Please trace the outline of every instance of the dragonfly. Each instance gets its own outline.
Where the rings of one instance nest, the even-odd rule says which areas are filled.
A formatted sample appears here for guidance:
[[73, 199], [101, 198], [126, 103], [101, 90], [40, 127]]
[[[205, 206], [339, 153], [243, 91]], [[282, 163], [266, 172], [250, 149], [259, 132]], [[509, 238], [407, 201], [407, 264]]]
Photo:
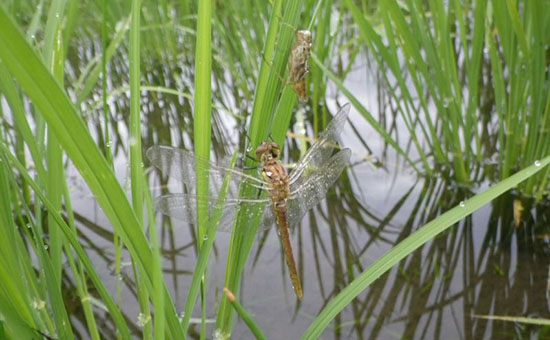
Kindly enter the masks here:
[[[238, 213], [243, 209], [247, 211], [259, 211], [261, 219], [261, 230], [277, 225], [294, 291], [299, 299], [303, 298], [303, 291], [292, 249], [289, 228], [299, 224], [307, 212], [324, 199], [328, 190], [339, 177], [349, 162], [352, 151], [348, 148], [336, 150], [336, 141], [346, 122], [350, 107], [349, 103], [341, 108], [315, 142], [301, 158], [293, 169], [288, 172], [280, 159], [282, 149], [276, 143], [267, 141], [256, 148], [256, 157], [260, 164], [256, 174], [251, 174], [244, 169], [237, 168], [199, 158], [194, 153], [169, 146], [153, 146], [147, 150], [146, 154], [149, 160], [164, 174], [184, 183], [186, 193], [173, 193], [157, 197], [154, 201], [158, 212], [193, 223], [197, 218], [197, 206], [207, 207], [211, 214], [216, 208], [223, 207], [218, 230], [227, 231], [233, 230], [233, 225]], [[201, 197], [196, 194], [197, 165], [209, 174], [211, 194], [207, 197]], [[256, 195], [252, 197], [240, 197], [240, 189], [243, 185], [258, 189], [258, 193], [265, 191], [267, 195]], [[228, 189], [224, 198], [218, 197], [225, 180]]]

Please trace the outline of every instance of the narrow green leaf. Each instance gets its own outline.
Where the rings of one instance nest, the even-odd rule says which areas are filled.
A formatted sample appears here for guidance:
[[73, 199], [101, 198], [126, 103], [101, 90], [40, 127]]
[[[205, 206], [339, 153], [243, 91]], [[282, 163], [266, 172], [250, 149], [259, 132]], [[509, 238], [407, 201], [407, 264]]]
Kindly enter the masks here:
[[267, 338], [263, 333], [260, 328], [254, 320], [251, 314], [246, 311], [244, 307], [240, 304], [236, 298], [230, 290], [224, 287], [224, 292], [231, 304], [236, 311], [249, 328], [254, 336], [258, 339], [266, 340]]

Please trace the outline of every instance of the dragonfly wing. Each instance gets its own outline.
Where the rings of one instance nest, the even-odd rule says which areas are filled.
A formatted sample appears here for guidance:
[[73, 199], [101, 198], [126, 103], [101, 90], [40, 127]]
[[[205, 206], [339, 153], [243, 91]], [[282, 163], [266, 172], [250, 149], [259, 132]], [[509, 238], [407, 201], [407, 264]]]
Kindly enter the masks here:
[[151, 147], [147, 150], [146, 154], [150, 161], [165, 175], [181, 181], [187, 185], [190, 192], [195, 192], [196, 180], [196, 167], [198, 163], [208, 174], [210, 179], [210, 190], [213, 195], [217, 195], [220, 191], [226, 176], [230, 176], [231, 180], [229, 188], [229, 197], [236, 197], [238, 192], [238, 186], [243, 183], [247, 183], [256, 188], [264, 188], [265, 182], [257, 177], [244, 173], [242, 169], [225, 167], [229, 164], [219, 164], [197, 157], [191, 152], [173, 147], [156, 145]]
[[[188, 194], [169, 194], [167, 195], [160, 196], [155, 199], [155, 205], [158, 212], [173, 217], [191, 224], [195, 224], [198, 217], [197, 213], [198, 207], [197, 203], [199, 199], [197, 196]], [[233, 215], [234, 215], [237, 208], [236, 204], [227, 203], [224, 208], [223, 215], [227, 215], [229, 219]], [[207, 206], [209, 214], [213, 211], [216, 206], [216, 200], [210, 198], [204, 201], [200, 201], [202, 206]]]
[[196, 166], [194, 154], [191, 152], [184, 150], [166, 146], [155, 145], [151, 147], [146, 151], [146, 155], [153, 165], [154, 165], [161, 171], [163, 175], [177, 179], [189, 184], [196, 183]]
[[313, 170], [302, 176], [304, 180], [291, 186], [291, 198], [288, 202], [288, 211], [289, 225], [294, 225], [299, 223], [307, 212], [325, 198], [328, 190], [340, 176], [343, 170], [349, 163], [351, 153], [351, 149], [345, 149], [340, 151], [333, 156], [320, 168]]
[[262, 222], [259, 228], [260, 231], [264, 231], [269, 229], [276, 225], [277, 221], [276, 216], [273, 211], [273, 208], [270, 206], [266, 206], [264, 213]]
[[269, 222], [271, 214], [270, 203], [270, 199], [227, 199], [220, 202], [218, 199], [212, 197], [201, 200], [198, 196], [189, 194], [171, 194], [158, 197], [154, 200], [157, 211], [169, 216], [185, 221], [190, 224], [196, 224], [198, 207], [206, 207], [211, 217], [217, 207], [221, 209], [221, 216], [218, 229], [221, 231], [229, 231], [232, 229], [237, 213], [245, 208], [251, 211], [249, 218], [253, 218], [253, 213], [261, 214], [265, 209], [264, 221]]
[[341, 133], [348, 116], [350, 108], [350, 104], [348, 103], [341, 108], [328, 125], [325, 131], [320, 134], [318, 139], [311, 147], [308, 151], [300, 160], [297, 165], [289, 175], [290, 183], [294, 183], [298, 184], [303, 183], [305, 179], [303, 175], [312, 169], [314, 170], [322, 167], [332, 154], [336, 146], [336, 142], [338, 137]]

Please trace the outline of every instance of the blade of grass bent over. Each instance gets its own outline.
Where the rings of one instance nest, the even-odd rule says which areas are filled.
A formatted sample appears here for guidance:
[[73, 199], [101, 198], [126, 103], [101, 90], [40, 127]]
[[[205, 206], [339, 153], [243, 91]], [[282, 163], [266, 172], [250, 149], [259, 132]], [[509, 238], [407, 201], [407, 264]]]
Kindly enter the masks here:
[[303, 339], [318, 339], [337, 314], [341, 312], [344, 308], [373, 282], [390, 269], [401, 260], [427, 242], [465, 217], [471, 214], [504, 193], [535, 174], [550, 163], [550, 155], [542, 160], [502, 181], [483, 192], [474, 196], [462, 204], [452, 209], [424, 226], [401, 242], [377, 261], [373, 265], [354, 280], [327, 305], [304, 334]]

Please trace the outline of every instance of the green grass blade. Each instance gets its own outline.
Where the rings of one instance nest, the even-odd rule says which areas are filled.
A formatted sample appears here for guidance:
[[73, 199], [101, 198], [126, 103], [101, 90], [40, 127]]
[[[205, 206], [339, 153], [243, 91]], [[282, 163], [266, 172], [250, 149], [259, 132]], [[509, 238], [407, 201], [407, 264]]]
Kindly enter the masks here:
[[261, 64], [260, 71], [256, 85], [252, 118], [249, 131], [253, 146], [259, 145], [268, 132], [269, 126], [264, 122], [271, 121], [271, 113], [268, 109], [268, 102], [274, 103], [275, 91], [273, 84], [279, 83], [271, 72], [283, 72], [279, 74], [284, 74], [284, 69], [281, 65], [273, 64], [269, 65], [267, 61], [272, 61], [275, 53], [275, 47], [283, 3], [283, 0], [275, 0], [272, 10], [272, 14], [268, 29], [263, 51], [263, 60]]
[[153, 260], [153, 282], [154, 290], [152, 294], [153, 303], [155, 307], [154, 320], [155, 340], [163, 340], [166, 338], [165, 333], [165, 325], [166, 321], [165, 316], [165, 299], [163, 287], [164, 278], [163, 275], [162, 256], [160, 242], [158, 238], [158, 230], [156, 225], [154, 205], [151, 193], [148, 188], [145, 188], [145, 198], [148, 211], [149, 225], [149, 232], [154, 259]]
[[27, 270], [33, 270], [31, 260], [27, 252], [22, 250], [25, 248], [17, 231], [17, 227], [13, 219], [11, 206], [15, 200], [12, 196], [12, 191], [10, 187], [10, 179], [8, 175], [9, 171], [8, 163], [4, 161], [4, 157], [0, 156], [0, 189], [3, 193], [0, 197], [0, 232], [3, 236], [5, 242], [0, 249], [0, 297], [5, 296], [5, 303], [10, 305], [19, 314], [19, 318], [23, 319], [30, 324], [34, 324], [33, 315], [30, 305], [30, 301], [33, 297], [32, 294], [24, 294], [28, 291], [19, 288], [26, 286], [24, 272], [26, 271], [24, 265], [28, 266]]
[[9, 105], [13, 118], [15, 127], [17, 131], [22, 137], [29, 150], [31, 156], [35, 165], [39, 177], [45, 182], [46, 180], [46, 171], [43, 162], [42, 154], [34, 136], [27, 118], [22, 99], [21, 99], [15, 84], [5, 65], [0, 65], [0, 88]]
[[314, 321], [303, 336], [303, 339], [318, 339], [337, 314], [341, 312], [344, 308], [373, 282], [404, 258], [442, 232], [446, 230], [465, 217], [471, 214], [507, 191], [515, 187], [520, 183], [534, 175], [550, 163], [550, 155], [539, 162], [524, 169], [484, 191], [474, 196], [459, 206], [452, 209], [424, 226], [401, 242], [377, 261], [373, 265], [354, 280], [328, 304]]
[[[20, 317], [16, 310], [10, 307], [9, 303], [0, 297], [0, 314], [4, 318], [0, 322], [0, 340], [21, 339], [35, 339], [37, 335], [36, 331], [31, 328], [27, 322]], [[11, 333], [11, 336], [6, 336]], [[0, 272], [0, 275], [4, 274]], [[0, 270], [2, 269], [0, 266]]]
[[[44, 271], [54, 317], [56, 321], [56, 326], [60, 335], [64, 338], [74, 338], [70, 325], [70, 323], [61, 293], [62, 285], [62, 255], [63, 237], [59, 228], [50, 228], [48, 234], [50, 238], [48, 252], [40, 247], [38, 252]], [[62, 159], [62, 151], [58, 141], [52, 130], [48, 128], [48, 140], [46, 156], [48, 164], [47, 195], [50, 201], [59, 212], [62, 208], [62, 193], [64, 173], [64, 169]], [[64, 61], [61, 28], [56, 31], [51, 60], [52, 73], [61, 86], [63, 86]], [[48, 215], [48, 226], [55, 226], [55, 222], [51, 215]]]
[[[212, 2], [208, 0], [200, 0], [198, 3], [198, 16], [196, 42], [195, 69], [195, 108], [194, 130], [195, 154], [204, 159], [209, 159], [211, 150], [212, 116]], [[203, 163], [197, 163], [197, 176], [196, 181], [197, 193], [203, 200], [207, 200], [209, 195], [209, 180], [208, 171]], [[199, 198], [198, 205], [198, 222], [197, 220], [198, 230], [197, 247], [200, 251], [204, 243], [204, 238], [207, 233], [208, 211], [207, 205], [202, 204]], [[207, 287], [205, 275], [201, 275], [201, 314], [202, 318], [201, 329], [201, 339], [205, 339], [206, 325], [205, 321], [206, 313], [206, 293]], [[190, 315], [185, 315], [185, 317], [190, 317]], [[190, 304], [193, 305], [195, 301]]]
[[[211, 128], [212, 92], [211, 88], [212, 84], [212, 60], [211, 41], [212, 29], [211, 25], [212, 15], [212, 3], [209, 1], [203, 0], [199, 1], [196, 48], [196, 59], [195, 70], [196, 74], [195, 83], [195, 117], [194, 121], [195, 151], [196, 155], [205, 159], [209, 159], [211, 150]], [[209, 180], [206, 169], [197, 169], [197, 173], [204, 175], [202, 176], [197, 176], [197, 194], [202, 197], [207, 197], [209, 194]], [[200, 208], [198, 212], [199, 220], [199, 249], [206, 231], [206, 222], [208, 218], [208, 210], [204, 208]]]
[[[142, 171], [141, 125], [141, 73], [140, 69], [141, 63], [140, 55], [141, 9], [141, 0], [133, 0], [131, 10], [130, 45], [129, 57], [130, 81], [130, 141], [129, 145], [130, 151], [130, 167], [131, 181], [132, 203], [133, 209], [143, 233], [144, 231], [143, 203], [144, 187], [144, 183]], [[135, 275], [135, 279], [140, 310], [139, 321], [142, 325], [143, 329], [143, 339], [151, 340], [153, 337], [153, 330], [151, 318], [151, 308], [149, 300], [149, 295], [144, 282], [144, 275], [140, 271], [137, 264], [133, 262], [133, 270]]]
[[244, 307], [240, 304], [236, 298], [230, 290], [226, 288], [224, 288], [225, 295], [228, 299], [235, 310], [247, 325], [253, 334], [257, 338], [255, 339], [267, 340], [267, 337], [263, 333], [260, 328], [254, 320], [251, 314], [246, 311]]
[[[100, 340], [99, 331], [91, 300], [89, 299], [88, 280], [83, 263], [77, 258], [79, 257], [74, 258], [70, 249], [70, 243], [65, 239], [65, 251], [67, 255], [67, 260], [73, 272], [75, 280], [77, 292], [81, 302], [84, 315], [90, 336], [90, 340]], [[77, 237], [77, 232], [69, 187], [66, 174], [64, 172], [63, 185], [64, 183], [63, 193], [65, 205], [65, 209], [68, 217], [67, 222], [74, 236]]]
[[[89, 68], [91, 68], [89, 72], [84, 72], [78, 81], [74, 85], [79, 92], [78, 93], [77, 105], [81, 104], [90, 94], [97, 84], [103, 68], [99, 58], [90, 62]], [[104, 53], [104, 59], [106, 63], [109, 62], [123, 41], [130, 26], [131, 17], [128, 17], [120, 27], [120, 29], [114, 36], [111, 42]], [[84, 85], [80, 85], [83, 81]]]
[[523, 317], [510, 316], [488, 315], [473, 315], [474, 318], [486, 319], [496, 321], [502, 321], [527, 324], [542, 326], [550, 326], [550, 320], [548, 319], [533, 318]]
[[[218, 229], [219, 224], [223, 213], [223, 202], [227, 194], [229, 188], [230, 178], [225, 178], [218, 200], [220, 203], [213, 212], [208, 222], [208, 231], [203, 239], [203, 243], [199, 253], [197, 263], [194, 270], [192, 279], [188, 294], [184, 311], [184, 317], [182, 321], [182, 326], [186, 333], [191, 319], [202, 280], [207, 267]], [[235, 153], [232, 160], [231, 167], [234, 167], [237, 157], [237, 153]]]

